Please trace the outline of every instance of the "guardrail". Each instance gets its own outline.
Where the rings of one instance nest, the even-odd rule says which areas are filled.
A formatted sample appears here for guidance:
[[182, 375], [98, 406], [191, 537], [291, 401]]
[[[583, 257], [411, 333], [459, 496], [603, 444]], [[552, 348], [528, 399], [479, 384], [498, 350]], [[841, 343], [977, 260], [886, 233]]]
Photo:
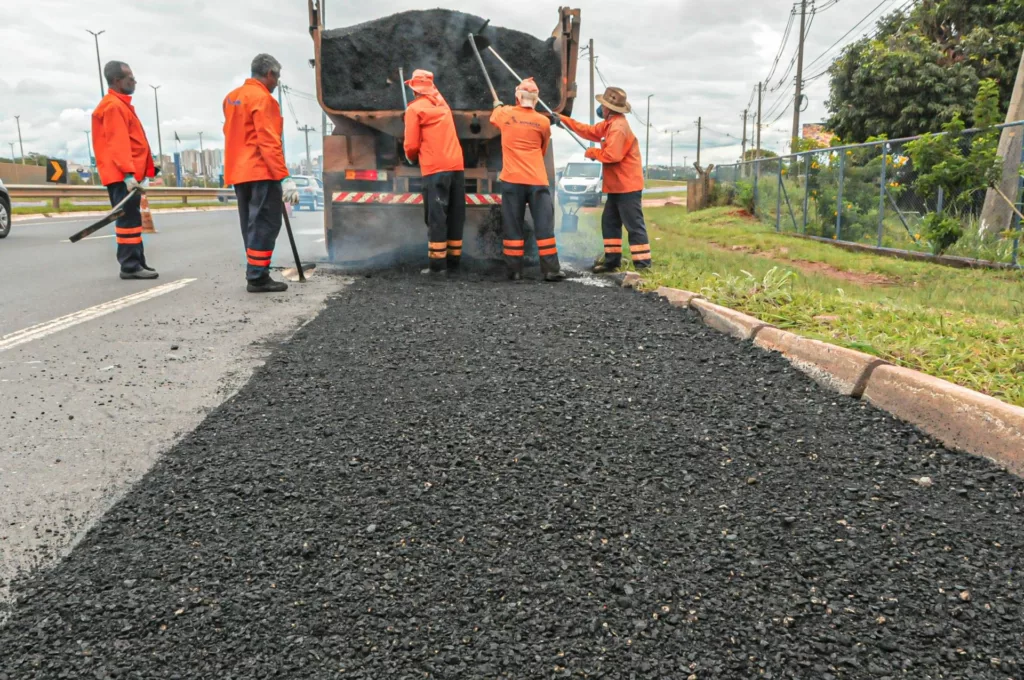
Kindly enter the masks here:
[[[105, 187], [95, 186], [53, 185], [6, 185], [12, 199], [37, 198], [51, 201], [55, 210], [59, 210], [61, 200], [80, 198], [108, 200], [108, 194]], [[180, 198], [182, 203], [187, 205], [189, 198], [200, 199], [234, 198], [233, 189], [215, 188], [186, 188], [164, 187], [150, 187], [145, 190], [149, 198]]]

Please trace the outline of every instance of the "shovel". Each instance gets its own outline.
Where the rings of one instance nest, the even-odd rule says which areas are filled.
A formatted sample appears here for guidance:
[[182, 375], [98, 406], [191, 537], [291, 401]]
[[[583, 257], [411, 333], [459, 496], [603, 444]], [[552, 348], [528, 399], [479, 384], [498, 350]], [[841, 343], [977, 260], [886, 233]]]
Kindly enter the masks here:
[[[521, 82], [522, 78], [512, 68], [485, 39], [478, 37], [473, 44], [474, 50], [480, 45], [487, 49], [516, 80]], [[583, 149], [590, 148], [585, 143], [570, 130], [563, 128]], [[539, 104], [551, 114], [555, 113], [542, 99], [538, 99]], [[473, 38], [472, 33], [469, 38]]]
[[[490, 44], [488, 39], [470, 32], [468, 36], [464, 50], [467, 45], [470, 48], [481, 69], [487, 85], [492, 94], [493, 101], [498, 101], [500, 100], [494, 87], [482, 58], [480, 51], [481, 48], [489, 48]], [[486, 20], [480, 30], [482, 32], [487, 26], [490, 20]]]
[[299, 257], [296, 244], [290, 222], [290, 218], [287, 211], [287, 207], [283, 205], [283, 215], [287, 233], [294, 259], [296, 264], [296, 268], [290, 268], [283, 270], [282, 275], [287, 281], [294, 282], [306, 282], [316, 268], [315, 264], [303, 266]]

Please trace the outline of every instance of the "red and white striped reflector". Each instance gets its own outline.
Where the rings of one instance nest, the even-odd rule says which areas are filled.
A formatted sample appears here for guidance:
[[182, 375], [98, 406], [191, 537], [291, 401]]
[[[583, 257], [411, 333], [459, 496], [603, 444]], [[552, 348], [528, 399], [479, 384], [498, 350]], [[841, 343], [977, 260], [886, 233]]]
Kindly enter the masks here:
[[[390, 193], [368, 192], [335, 192], [333, 196], [333, 202], [346, 203], [366, 204], [370, 203], [383, 204], [414, 205], [423, 203], [423, 195], [419, 193]], [[501, 204], [501, 194], [466, 194], [466, 204], [476, 206]]]

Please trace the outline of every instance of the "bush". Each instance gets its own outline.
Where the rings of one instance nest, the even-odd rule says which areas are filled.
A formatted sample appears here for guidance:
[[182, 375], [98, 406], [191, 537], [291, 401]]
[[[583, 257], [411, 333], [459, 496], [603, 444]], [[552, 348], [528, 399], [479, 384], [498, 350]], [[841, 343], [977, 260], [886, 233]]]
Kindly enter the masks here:
[[959, 219], [942, 213], [929, 213], [922, 222], [922, 232], [929, 241], [933, 254], [941, 255], [958, 242], [964, 236], [964, 230]]
[[742, 208], [748, 213], [752, 215], [755, 213], [754, 187], [752, 182], [738, 182], [735, 187], [735, 192], [733, 200], [733, 204], [737, 205]]

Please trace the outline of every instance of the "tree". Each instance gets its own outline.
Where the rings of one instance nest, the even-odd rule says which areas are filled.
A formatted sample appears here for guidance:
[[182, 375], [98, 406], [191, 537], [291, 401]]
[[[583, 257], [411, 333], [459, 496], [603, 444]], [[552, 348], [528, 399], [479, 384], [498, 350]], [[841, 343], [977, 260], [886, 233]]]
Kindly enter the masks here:
[[876, 35], [864, 38], [847, 47], [830, 68], [831, 90], [828, 105], [831, 115], [827, 125], [845, 140], [858, 141], [880, 135], [897, 138], [938, 131], [958, 114], [968, 127], [977, 125], [973, 115], [974, 98], [981, 80], [992, 79], [998, 86], [1000, 109], [1005, 111], [1009, 103], [1021, 50], [1020, 36], [1024, 31], [1024, 3], [1019, 0], [923, 0], [911, 8], [891, 14], [879, 21]]
[[770, 158], [774, 158], [778, 157], [778, 154], [768, 149], [761, 148], [759, 154], [757, 149], [751, 149], [747, 151], [743, 157], [743, 161], [751, 161], [756, 160], [759, 158], [763, 159]]

